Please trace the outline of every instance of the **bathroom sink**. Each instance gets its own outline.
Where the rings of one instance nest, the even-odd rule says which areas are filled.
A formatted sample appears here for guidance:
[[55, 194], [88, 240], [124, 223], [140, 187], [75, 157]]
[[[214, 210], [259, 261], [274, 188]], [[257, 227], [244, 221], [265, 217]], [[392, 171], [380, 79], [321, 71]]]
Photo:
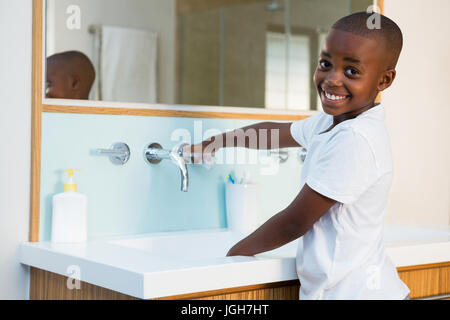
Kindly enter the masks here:
[[[185, 260], [203, 260], [219, 258], [224, 258], [231, 247], [247, 235], [231, 231], [228, 229], [209, 229], [207, 230], [194, 230], [174, 232], [168, 232], [128, 236], [113, 239], [107, 242], [110, 244], [137, 250], [142, 251], [153, 256], [157, 256], [161, 258], [173, 258]], [[386, 247], [411, 246], [418, 243], [423, 244], [441, 242], [450, 242], [450, 233], [448, 232], [416, 227], [391, 225], [385, 225], [383, 234]], [[284, 258], [296, 256], [298, 242], [297, 240], [276, 249], [256, 255], [256, 257], [272, 258]]]
[[[134, 236], [129, 238], [115, 239], [108, 242], [111, 244], [144, 251], [152, 255], [169, 258], [177, 258], [185, 260], [191, 260], [217, 258], [224, 258], [230, 248], [246, 236], [245, 234], [231, 231], [227, 229], [213, 229], [211, 230], [198, 230], [162, 233]], [[266, 252], [256, 256], [267, 257], [291, 257], [295, 256], [297, 248], [297, 240], [286, 245], [271, 251]]]
[[244, 237], [244, 235], [232, 232], [224, 229], [218, 230], [210, 230], [206, 231], [200, 230], [162, 233], [134, 236], [130, 238], [126, 238], [108, 241], [109, 243], [134, 249], [141, 250], [160, 257], [176, 257], [182, 259], [216, 258], [225, 257], [229, 249], [237, 242]]

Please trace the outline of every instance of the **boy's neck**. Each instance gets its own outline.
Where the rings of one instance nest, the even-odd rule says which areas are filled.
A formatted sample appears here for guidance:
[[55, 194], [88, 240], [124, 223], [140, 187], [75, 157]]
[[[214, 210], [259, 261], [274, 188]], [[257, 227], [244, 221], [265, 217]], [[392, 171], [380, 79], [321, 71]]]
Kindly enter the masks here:
[[346, 120], [354, 119], [355, 118], [362, 113], [372, 108], [377, 105], [374, 100], [371, 103], [367, 105], [343, 114], [337, 116], [333, 116], [333, 124], [331, 128], [329, 129], [330, 131], [333, 127]]

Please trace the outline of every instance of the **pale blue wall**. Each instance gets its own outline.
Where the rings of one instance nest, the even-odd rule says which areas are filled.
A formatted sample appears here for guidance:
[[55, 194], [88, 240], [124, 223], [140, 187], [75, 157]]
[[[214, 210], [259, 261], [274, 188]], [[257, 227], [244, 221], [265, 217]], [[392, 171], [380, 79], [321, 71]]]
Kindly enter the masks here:
[[[174, 118], [160, 117], [100, 115], [83, 115], [44, 113], [42, 124], [41, 200], [40, 241], [50, 240], [52, 195], [62, 192], [65, 178], [62, 171], [67, 168], [78, 168], [84, 170], [75, 177], [79, 192], [88, 195], [88, 235], [90, 239], [106, 236], [191, 229], [226, 227], [226, 221], [224, 191], [224, 178], [231, 170], [246, 167], [252, 171], [254, 181], [260, 184], [261, 211], [258, 219], [262, 222], [289, 204], [298, 192], [301, 166], [296, 157], [292, 156], [288, 163], [282, 164], [277, 172], [271, 175], [261, 175], [262, 165], [217, 165], [210, 169], [199, 166], [189, 166], [189, 190], [186, 194], [180, 191], [180, 172], [171, 161], [166, 160], [155, 166], [151, 166], [144, 162], [143, 153], [144, 148], [148, 143], [157, 142], [167, 149], [171, 149], [178, 141], [171, 141], [171, 136], [175, 129], [187, 129], [194, 139], [194, 123], [202, 125], [202, 133], [209, 129], [214, 128], [222, 132], [258, 122], [251, 120]], [[105, 157], [93, 156], [91, 150], [98, 148], [109, 148], [113, 142], [126, 142], [131, 148], [131, 158], [125, 166], [115, 166]], [[197, 144], [201, 138], [199, 134], [196, 140], [191, 141]], [[296, 149], [291, 149], [293, 154]]]

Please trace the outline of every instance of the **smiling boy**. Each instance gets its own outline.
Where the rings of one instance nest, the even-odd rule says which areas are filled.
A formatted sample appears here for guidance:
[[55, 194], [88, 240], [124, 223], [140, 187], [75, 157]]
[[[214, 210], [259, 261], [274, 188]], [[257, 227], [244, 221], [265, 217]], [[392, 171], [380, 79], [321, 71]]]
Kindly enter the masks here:
[[[380, 16], [381, 29], [369, 29], [366, 21], [373, 15], [361, 12], [345, 17], [336, 22], [328, 34], [320, 56], [314, 79], [324, 111], [304, 120], [291, 123], [280, 123], [264, 122], [220, 135], [193, 147], [202, 149], [205, 153], [218, 151], [207, 149], [211, 142], [224, 141], [225, 136], [244, 134], [249, 130], [279, 130], [279, 147], [305, 147], [307, 152], [301, 175], [301, 191], [288, 207], [276, 214], [255, 231], [232, 247], [227, 256], [241, 255], [250, 256], [274, 249], [301, 237], [297, 258], [297, 271], [300, 282], [300, 299], [405, 299], [410, 291], [399, 278], [396, 268], [386, 254], [383, 239], [383, 226], [392, 178], [392, 160], [388, 133], [384, 121], [385, 113], [382, 105], [374, 103], [378, 94], [392, 85], [396, 74], [395, 67], [402, 48], [402, 33], [398, 26], [385, 16]], [[231, 147], [259, 148], [259, 141], [254, 147], [246, 139], [244, 145], [239, 145], [237, 137]]]

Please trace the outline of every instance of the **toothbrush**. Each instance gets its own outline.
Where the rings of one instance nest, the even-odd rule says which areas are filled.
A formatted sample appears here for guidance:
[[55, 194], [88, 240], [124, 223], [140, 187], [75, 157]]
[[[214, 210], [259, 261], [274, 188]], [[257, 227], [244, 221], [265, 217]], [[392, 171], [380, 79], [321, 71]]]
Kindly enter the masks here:
[[235, 183], [234, 179], [232, 177], [230, 173], [227, 177], [227, 181], [232, 183], [233, 185]]

